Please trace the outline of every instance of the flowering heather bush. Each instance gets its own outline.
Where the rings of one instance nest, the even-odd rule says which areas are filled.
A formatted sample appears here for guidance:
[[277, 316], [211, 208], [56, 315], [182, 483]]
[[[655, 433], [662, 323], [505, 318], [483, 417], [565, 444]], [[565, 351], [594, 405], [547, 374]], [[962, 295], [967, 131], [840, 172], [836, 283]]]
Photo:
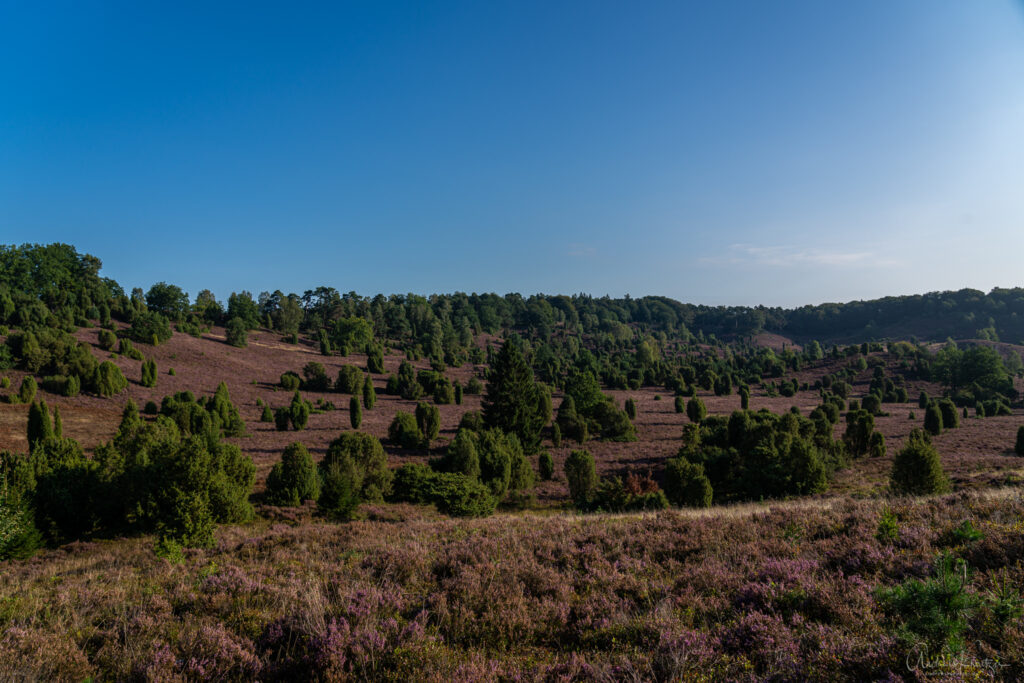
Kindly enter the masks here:
[[[369, 514], [370, 520], [338, 525], [313, 522], [222, 527], [209, 549], [184, 549], [180, 563], [155, 557], [151, 537], [67, 545], [25, 562], [5, 562], [0, 573], [0, 680], [379, 680], [474, 681], [651, 680], [826, 681], [901, 680], [1019, 680], [1024, 674], [1024, 626], [1020, 588], [1024, 583], [1024, 503], [1016, 490], [912, 500], [871, 501], [842, 499], [630, 515], [497, 516], [484, 519], [445, 520], [428, 508], [394, 503]], [[947, 640], [943, 623], [956, 625]]]

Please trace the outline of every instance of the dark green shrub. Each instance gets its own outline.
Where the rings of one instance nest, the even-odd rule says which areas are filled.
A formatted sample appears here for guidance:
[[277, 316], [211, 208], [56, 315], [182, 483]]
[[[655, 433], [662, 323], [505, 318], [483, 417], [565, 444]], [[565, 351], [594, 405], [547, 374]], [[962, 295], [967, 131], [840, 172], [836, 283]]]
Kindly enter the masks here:
[[34, 402], [29, 406], [27, 425], [27, 439], [30, 453], [34, 450], [38, 444], [44, 440], [53, 436], [53, 429], [50, 415], [45, 401]]
[[327, 391], [330, 387], [331, 383], [326, 373], [324, 366], [320, 362], [311, 361], [304, 366], [302, 372], [304, 380], [302, 386], [309, 391]]
[[18, 402], [23, 403], [30, 403], [34, 398], [37, 392], [38, 386], [35, 380], [32, 376], [26, 376], [22, 381], [19, 388], [18, 397]]
[[279, 431], [287, 431], [291, 421], [291, 415], [288, 407], [279, 407], [274, 412], [273, 418], [275, 423], [276, 429]]
[[675, 412], [678, 414], [685, 412], [685, 404], [686, 402], [684, 396], [680, 395], [674, 397], [674, 404]]
[[373, 409], [376, 401], [376, 394], [371, 377], [368, 374], [364, 379], [362, 390], [363, 407], [368, 410]]
[[433, 390], [433, 398], [435, 403], [444, 405], [456, 403], [456, 394], [455, 389], [450, 381], [446, 378], [442, 377], [439, 381], [435, 383]]
[[702, 400], [698, 397], [693, 397], [687, 403], [686, 410], [689, 420], [693, 423], [701, 423], [705, 418], [707, 414], [706, 408]]
[[112, 331], [104, 329], [100, 329], [98, 333], [98, 346], [102, 349], [108, 352], [112, 350], [117, 342], [117, 337]]
[[304, 429], [307, 425], [311, 411], [311, 407], [308, 401], [303, 400], [298, 390], [296, 390], [289, 406], [289, 418], [293, 428], [297, 431]]
[[144, 412], [148, 415], [155, 415], [159, 413], [159, 407], [155, 401], [150, 400], [145, 404], [143, 412]]
[[279, 383], [282, 388], [288, 391], [293, 391], [298, 390], [301, 386], [301, 379], [298, 374], [292, 371], [287, 371], [280, 376]]
[[689, 463], [685, 458], [678, 457], [669, 459], [666, 463], [664, 486], [665, 495], [672, 504], [682, 507], [697, 507], [706, 508], [711, 506], [713, 495], [712, 487], [701, 465]]
[[305, 500], [317, 500], [320, 495], [320, 478], [311, 456], [303, 444], [295, 441], [285, 449], [279, 462], [274, 465], [267, 478], [266, 499], [269, 504], [282, 506], [299, 506]]
[[911, 433], [906, 445], [896, 454], [890, 476], [890, 487], [896, 494], [922, 495], [947, 492], [951, 487], [942, 467], [939, 455], [925, 432], [915, 429]]
[[422, 434], [426, 445], [438, 436], [440, 427], [440, 413], [438, 407], [423, 402], [419, 402], [415, 410], [415, 415], [417, 426]]
[[465, 393], [469, 395], [478, 395], [482, 393], [484, 389], [484, 385], [478, 377], [472, 376], [468, 381], [465, 388]]
[[425, 504], [433, 502], [434, 490], [435, 472], [426, 465], [421, 463], [406, 463], [396, 470], [393, 478], [391, 500], [397, 502], [406, 502], [418, 504]]
[[37, 528], [53, 542], [65, 542], [79, 538], [92, 529], [94, 522], [90, 503], [93, 477], [91, 464], [76, 441], [50, 436], [37, 444], [32, 452], [31, 459], [36, 481], [33, 499]]
[[123, 391], [129, 385], [118, 366], [110, 361], [103, 361], [96, 369], [92, 381], [92, 388], [95, 393], [104, 397], [111, 397]]
[[1024, 457], [1024, 425], [1019, 426], [1016, 434], [1016, 440], [1014, 450], [1017, 455]]
[[918, 405], [920, 409], [926, 409], [931, 402], [930, 398], [926, 392], [922, 390], [919, 395], [918, 401]]
[[560, 448], [562, 444], [562, 438], [561, 429], [558, 423], [554, 422], [551, 427], [552, 443], [554, 448]]
[[72, 375], [68, 377], [63, 389], [62, 394], [67, 397], [73, 397], [78, 395], [81, 390], [81, 379], [76, 375]]
[[749, 408], [750, 394], [749, 389], [745, 386], [741, 386], [739, 390], [739, 394], [741, 401], [741, 410], [748, 410]]
[[402, 448], [410, 449], [419, 448], [423, 441], [423, 435], [417, 424], [416, 418], [412, 415], [402, 411], [398, 411], [389, 426], [388, 433], [388, 437], [391, 442]]
[[843, 437], [851, 455], [857, 457], [867, 454], [870, 448], [871, 435], [874, 429], [874, 417], [869, 411], [863, 410], [851, 411], [847, 414], [847, 427]]
[[543, 450], [538, 457], [538, 471], [542, 480], [547, 481], [551, 480], [554, 475], [554, 468], [555, 468], [553, 459], [549, 452]]
[[941, 411], [939, 407], [935, 402], [929, 403], [925, 411], [924, 426], [925, 431], [932, 435], [937, 435], [941, 434], [943, 427], [943, 420]]
[[479, 479], [481, 473], [480, 460], [477, 448], [477, 436], [475, 432], [465, 429], [460, 429], [448, 449], [443, 463], [445, 471], [463, 474], [473, 479]]
[[359, 399], [355, 396], [351, 396], [349, 404], [350, 424], [353, 429], [359, 429], [362, 419], [362, 410]]
[[463, 401], [463, 386], [458, 382], [454, 382], [454, 401], [456, 405], [462, 405]]
[[871, 393], [864, 398], [862, 402], [862, 409], [873, 415], [877, 415], [881, 409], [882, 402], [880, 397], [877, 394]]
[[168, 320], [158, 312], [144, 311], [133, 316], [131, 327], [127, 331], [128, 336], [136, 342], [156, 345], [167, 341], [173, 336]]
[[384, 372], [383, 349], [377, 345], [371, 345], [367, 350], [367, 371], [374, 374], [381, 374]]
[[573, 450], [565, 461], [564, 468], [570, 496], [578, 509], [587, 509], [595, 496], [597, 484], [597, 475], [593, 456], [586, 450]]
[[452, 473], [441, 473], [435, 475], [432, 497], [438, 510], [443, 513], [455, 517], [486, 517], [493, 513], [498, 500], [492, 495], [490, 489], [480, 482], [463, 475]]
[[[379, 502], [391, 493], [393, 473], [387, 466], [387, 456], [379, 440], [371, 435], [356, 431], [343, 433], [329, 445], [327, 452], [320, 464], [322, 475], [332, 470], [337, 463], [339, 472], [349, 479], [347, 486], [358, 500]], [[321, 503], [333, 508], [334, 504], [329, 498], [325, 503], [324, 496], [328, 492], [325, 478], [324, 492], [321, 496]]]
[[155, 387], [157, 382], [157, 366], [154, 360], [148, 359], [143, 364], [141, 368], [141, 385], [147, 387]]
[[274, 414], [272, 410], [269, 405], [264, 405], [261, 414], [260, 421], [266, 423], [270, 423], [274, 422]]
[[483, 418], [479, 411], [468, 411], [461, 416], [458, 429], [466, 429], [477, 432], [481, 432], [484, 428]]
[[884, 436], [879, 432], [876, 431], [871, 434], [869, 442], [869, 452], [871, 457], [876, 458], [885, 456], [887, 452]]
[[243, 319], [236, 317], [230, 319], [225, 327], [226, 343], [234, 347], [243, 348], [247, 346], [247, 341], [248, 333], [250, 328]]
[[144, 360], [144, 356], [141, 351], [133, 346], [131, 339], [123, 338], [120, 341], [118, 351], [119, 355], [121, 355], [131, 359], [140, 361]]
[[942, 426], [944, 430], [956, 428], [959, 426], [959, 416], [955, 404], [949, 399], [942, 399], [938, 404], [942, 419]]
[[635, 400], [632, 398], [628, 398], [625, 403], [624, 410], [626, 414], [631, 421], [635, 420], [637, 416], [637, 408]]
[[355, 395], [359, 395], [362, 391], [362, 387], [364, 379], [363, 372], [355, 366], [349, 365], [344, 365], [339, 369], [335, 385], [335, 390], [341, 393], [346, 393]]

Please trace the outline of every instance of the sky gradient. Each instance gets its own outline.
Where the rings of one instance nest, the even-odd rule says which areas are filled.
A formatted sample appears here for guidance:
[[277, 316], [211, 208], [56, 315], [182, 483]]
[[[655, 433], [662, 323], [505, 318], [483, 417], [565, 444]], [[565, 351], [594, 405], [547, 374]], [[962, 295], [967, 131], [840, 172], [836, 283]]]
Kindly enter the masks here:
[[916, 0], [723, 2], [165, 3], [20, 3], [0, 2], [0, 244], [66, 242], [103, 259], [104, 273], [129, 288], [167, 280], [194, 294], [207, 287], [224, 301], [232, 290], [302, 292], [322, 284], [362, 294], [472, 291], [663, 295], [693, 303], [791, 306], [948, 289], [1024, 286], [1024, 4], [1018, 0]]

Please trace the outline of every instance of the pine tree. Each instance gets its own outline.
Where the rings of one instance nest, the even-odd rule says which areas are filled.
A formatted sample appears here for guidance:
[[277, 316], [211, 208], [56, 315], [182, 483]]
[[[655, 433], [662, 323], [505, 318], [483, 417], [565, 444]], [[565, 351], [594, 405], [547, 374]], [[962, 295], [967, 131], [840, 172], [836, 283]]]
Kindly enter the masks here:
[[512, 338], [505, 341], [495, 358], [488, 376], [487, 392], [483, 402], [483, 417], [486, 425], [516, 435], [527, 452], [535, 452], [540, 440], [540, 433], [546, 422], [543, 411], [543, 402], [538, 396], [538, 388], [534, 380], [532, 371], [525, 361], [519, 340]]

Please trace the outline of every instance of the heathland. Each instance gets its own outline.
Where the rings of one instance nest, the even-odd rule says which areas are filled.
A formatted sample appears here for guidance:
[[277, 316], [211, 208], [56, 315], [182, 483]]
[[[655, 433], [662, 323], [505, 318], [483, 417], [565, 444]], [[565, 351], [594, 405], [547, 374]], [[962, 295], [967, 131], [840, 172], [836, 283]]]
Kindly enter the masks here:
[[322, 287], [299, 294], [235, 292], [223, 304], [207, 289], [193, 297], [166, 282], [129, 292], [100, 274], [100, 261], [65, 244], [0, 248], [0, 678], [63, 680], [830, 680], [1018, 679], [1024, 676], [1023, 366], [1024, 289], [966, 290], [791, 309], [693, 306], [665, 298], [471, 294], [363, 296]]

